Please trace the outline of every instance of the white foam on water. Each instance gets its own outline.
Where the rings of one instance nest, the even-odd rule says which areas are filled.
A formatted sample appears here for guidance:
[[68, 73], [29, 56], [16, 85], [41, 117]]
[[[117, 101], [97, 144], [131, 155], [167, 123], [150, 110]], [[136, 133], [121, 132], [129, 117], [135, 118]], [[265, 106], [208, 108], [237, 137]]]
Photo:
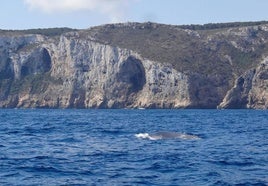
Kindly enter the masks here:
[[142, 139], [156, 140], [167, 139], [176, 139], [193, 140], [197, 140], [201, 139], [201, 138], [195, 135], [188, 134], [184, 133], [168, 132], [161, 132], [152, 134], [146, 133], [141, 133], [135, 134], [135, 137]]
[[137, 133], [139, 134], [135, 134], [135, 137], [142, 139], [156, 140], [160, 139], [161, 138], [155, 137], [150, 136], [148, 133]]
[[134, 135], [136, 136], [134, 137], [145, 139], [143, 138], [148, 138], [149, 134], [147, 133], [139, 133]]

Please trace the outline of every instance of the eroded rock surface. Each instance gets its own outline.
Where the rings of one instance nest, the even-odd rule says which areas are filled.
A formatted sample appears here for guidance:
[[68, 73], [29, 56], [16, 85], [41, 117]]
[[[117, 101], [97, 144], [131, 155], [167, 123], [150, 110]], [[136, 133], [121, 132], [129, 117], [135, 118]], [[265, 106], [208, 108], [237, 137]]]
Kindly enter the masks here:
[[0, 107], [5, 108], [23, 107], [46, 108], [179, 108], [251, 108], [268, 109], [268, 60], [267, 56], [268, 46], [268, 27], [265, 23], [257, 26], [248, 26], [210, 30], [192, 30], [173, 26], [150, 23], [132, 23], [128, 24], [105, 25], [87, 30], [73, 31], [51, 36], [39, 34], [0, 32]]

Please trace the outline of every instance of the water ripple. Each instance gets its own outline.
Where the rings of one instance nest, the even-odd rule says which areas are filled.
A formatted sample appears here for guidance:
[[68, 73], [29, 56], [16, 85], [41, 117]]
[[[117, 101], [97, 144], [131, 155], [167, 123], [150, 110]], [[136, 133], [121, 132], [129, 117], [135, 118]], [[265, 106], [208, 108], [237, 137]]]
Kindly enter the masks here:
[[[267, 152], [268, 143], [266, 138], [268, 132], [267, 111], [241, 110], [102, 110], [2, 110], [0, 112], [0, 166], [0, 185], [186, 185], [268, 185], [267, 168], [268, 159]], [[190, 136], [198, 136], [201, 140], [189, 140], [185, 139], [175, 140], [143, 140], [136, 138], [135, 134], [145, 133], [144, 131], [149, 133], [157, 131], [178, 131], [182, 134], [186, 134]]]

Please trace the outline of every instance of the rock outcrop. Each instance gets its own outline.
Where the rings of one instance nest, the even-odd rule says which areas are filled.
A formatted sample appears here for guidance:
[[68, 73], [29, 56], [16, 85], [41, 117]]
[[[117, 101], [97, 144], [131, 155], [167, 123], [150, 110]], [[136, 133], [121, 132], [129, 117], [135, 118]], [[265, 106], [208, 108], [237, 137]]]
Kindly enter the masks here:
[[265, 59], [256, 69], [252, 69], [246, 72], [236, 80], [234, 87], [230, 90], [227, 93], [223, 101], [219, 106], [218, 108], [250, 108], [267, 109], [268, 107], [268, 59]]
[[75, 30], [50, 36], [43, 34], [35, 34], [19, 32], [10, 32], [6, 31], [0, 32], [0, 108], [6, 108], [141, 108], [249, 108], [268, 109], [268, 65], [267, 60], [268, 26], [264, 24], [259, 25], [207, 30], [193, 30], [172, 26], [149, 23], [130, 23], [124, 24], [106, 25], [85, 30]]

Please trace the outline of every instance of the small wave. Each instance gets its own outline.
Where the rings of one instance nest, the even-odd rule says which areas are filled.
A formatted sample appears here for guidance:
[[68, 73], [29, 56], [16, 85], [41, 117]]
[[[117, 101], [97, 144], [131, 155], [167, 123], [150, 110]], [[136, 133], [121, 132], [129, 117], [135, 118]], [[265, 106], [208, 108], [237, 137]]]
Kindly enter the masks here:
[[47, 156], [37, 156], [32, 159], [42, 160], [45, 159], [49, 159], [51, 157]]
[[214, 161], [216, 164], [225, 165], [241, 166], [250, 166], [254, 165], [254, 162], [244, 161], [243, 160], [239, 161], [231, 161], [222, 160], [218, 161]]
[[159, 132], [155, 133], [151, 133], [153, 134], [145, 133], [141, 133], [135, 134], [135, 137], [142, 139], [156, 140], [167, 139], [177, 139], [192, 140], [196, 140], [201, 139], [201, 138], [195, 135], [183, 133], [171, 132]]
[[124, 133], [120, 130], [116, 130], [114, 129], [112, 130], [102, 130], [101, 132], [103, 133], [115, 135], [121, 134]]
[[18, 169], [23, 170], [29, 172], [42, 172], [46, 173], [44, 172], [57, 173], [61, 173], [62, 171], [57, 169], [57, 168], [50, 166], [40, 165], [38, 166], [26, 166], [18, 167]]

